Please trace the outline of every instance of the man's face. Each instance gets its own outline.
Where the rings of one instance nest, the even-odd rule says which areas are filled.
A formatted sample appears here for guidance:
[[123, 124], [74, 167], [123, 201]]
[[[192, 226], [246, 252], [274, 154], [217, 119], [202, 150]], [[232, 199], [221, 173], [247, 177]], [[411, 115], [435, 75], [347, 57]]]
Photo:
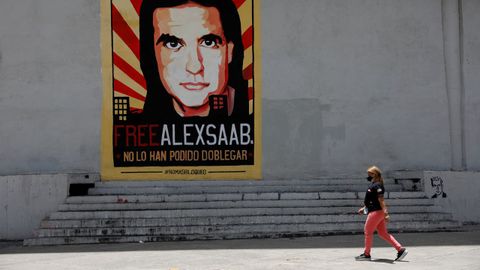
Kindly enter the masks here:
[[158, 64], [158, 70], [162, 83], [170, 95], [179, 103], [189, 107], [199, 107], [208, 103], [208, 95], [216, 95], [224, 93], [228, 80], [228, 64], [231, 60], [234, 43], [226, 41], [218, 10], [213, 7], [205, 7], [191, 2], [180, 6], [169, 8], [157, 8], [153, 15], [155, 56]]
[[439, 178], [432, 178], [431, 181], [433, 189], [434, 187], [435, 192], [437, 195], [441, 195], [443, 192], [443, 180]]

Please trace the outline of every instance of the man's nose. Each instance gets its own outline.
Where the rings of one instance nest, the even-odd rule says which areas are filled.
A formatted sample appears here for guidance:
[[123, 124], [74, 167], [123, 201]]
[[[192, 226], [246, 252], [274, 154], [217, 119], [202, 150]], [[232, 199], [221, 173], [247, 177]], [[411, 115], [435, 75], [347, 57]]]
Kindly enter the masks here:
[[201, 73], [203, 70], [203, 59], [201, 54], [198, 48], [192, 48], [189, 52], [186, 67], [186, 71], [194, 75]]

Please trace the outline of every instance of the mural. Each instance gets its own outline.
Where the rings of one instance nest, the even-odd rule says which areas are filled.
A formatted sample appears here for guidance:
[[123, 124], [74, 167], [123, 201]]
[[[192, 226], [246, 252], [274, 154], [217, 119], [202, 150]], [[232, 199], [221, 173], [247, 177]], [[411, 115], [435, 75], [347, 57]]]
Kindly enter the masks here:
[[102, 135], [102, 178], [107, 180], [142, 179], [252, 179], [261, 177], [261, 158], [260, 55], [259, 28], [259, 1], [249, 0], [103, 0], [102, 5], [102, 61], [104, 84]]
[[441, 177], [435, 176], [430, 179], [431, 185], [435, 193], [433, 194], [431, 198], [446, 198], [447, 196], [448, 195], [444, 192], [443, 185], [443, 180]]

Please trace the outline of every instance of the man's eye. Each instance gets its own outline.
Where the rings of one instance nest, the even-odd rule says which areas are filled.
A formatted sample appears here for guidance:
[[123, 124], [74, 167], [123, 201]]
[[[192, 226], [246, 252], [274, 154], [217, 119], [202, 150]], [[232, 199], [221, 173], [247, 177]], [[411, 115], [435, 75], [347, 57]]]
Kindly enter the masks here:
[[218, 48], [218, 42], [216, 40], [206, 39], [207, 40], [202, 40], [200, 44], [201, 46], [209, 48]]
[[169, 41], [164, 43], [164, 46], [169, 49], [177, 50], [182, 46], [180, 42], [176, 41]]

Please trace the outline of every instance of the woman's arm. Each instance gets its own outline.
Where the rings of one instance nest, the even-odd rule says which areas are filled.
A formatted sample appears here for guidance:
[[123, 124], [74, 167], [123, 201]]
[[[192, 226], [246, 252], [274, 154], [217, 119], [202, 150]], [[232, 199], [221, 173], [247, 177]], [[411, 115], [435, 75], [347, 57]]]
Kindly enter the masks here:
[[380, 205], [385, 215], [385, 220], [388, 222], [390, 218], [387, 207], [384, 200], [384, 196], [383, 195], [379, 195], [378, 198]]

